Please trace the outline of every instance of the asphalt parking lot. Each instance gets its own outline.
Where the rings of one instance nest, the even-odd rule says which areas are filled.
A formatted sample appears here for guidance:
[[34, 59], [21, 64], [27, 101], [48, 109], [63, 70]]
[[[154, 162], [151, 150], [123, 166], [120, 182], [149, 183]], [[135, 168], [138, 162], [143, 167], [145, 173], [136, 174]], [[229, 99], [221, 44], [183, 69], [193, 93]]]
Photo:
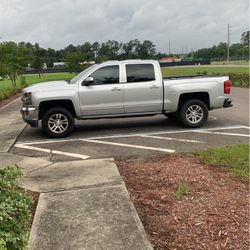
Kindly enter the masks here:
[[40, 128], [36, 129], [27, 126], [20, 135], [11, 152], [22, 155], [34, 157], [43, 157], [55, 162], [70, 160], [89, 159], [113, 157], [116, 159], [127, 159], [142, 158], [171, 153], [200, 151], [209, 147], [245, 143], [249, 143], [249, 97], [249, 90], [237, 88], [233, 89], [234, 107], [229, 109], [223, 109], [211, 111], [209, 119], [205, 126], [200, 129], [186, 129], [181, 127], [177, 121], [169, 120], [164, 116], [160, 115], [156, 116], [118, 119], [105, 119], [97, 120], [77, 121], [75, 131], [70, 137], [62, 139], [49, 139], [44, 136]]

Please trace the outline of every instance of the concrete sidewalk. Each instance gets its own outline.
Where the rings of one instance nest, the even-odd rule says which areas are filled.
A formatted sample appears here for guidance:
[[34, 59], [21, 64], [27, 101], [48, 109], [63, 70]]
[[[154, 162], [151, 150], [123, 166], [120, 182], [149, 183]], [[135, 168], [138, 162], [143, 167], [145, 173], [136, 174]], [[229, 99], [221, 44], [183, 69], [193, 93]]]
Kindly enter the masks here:
[[22, 120], [19, 110], [21, 105], [20, 98], [0, 109], [1, 122], [0, 127], [0, 168], [16, 164], [24, 169], [24, 177], [22, 180], [22, 186], [27, 189], [41, 192], [30, 235], [29, 245], [29, 249], [34, 250], [78, 250], [83, 249], [90, 250], [94, 249], [113, 250], [123, 249], [134, 250], [142, 250], [153, 249], [150, 243], [147, 239], [144, 229], [133, 205], [130, 199], [126, 188], [117, 168], [112, 159], [103, 159], [53, 163], [47, 160], [35, 157], [27, 157], [9, 153], [10, 149], [26, 125]]
[[112, 159], [99, 159], [97, 160], [91, 160], [57, 163], [37, 169], [27, 174], [23, 181], [23, 187], [33, 190], [41, 192], [30, 236], [29, 249], [34, 250], [58, 250], [65, 249], [69, 250], [95, 249], [112, 250], [116, 249], [141, 250], [153, 249], [146, 237], [146, 234], [134, 207], [129, 197], [127, 190], [115, 164]]
[[21, 101], [20, 98], [19, 98], [12, 102], [12, 103], [8, 104], [0, 109], [0, 121], [1, 119], [0, 126], [0, 152], [8, 152], [11, 147], [16, 140], [18, 136], [25, 127], [26, 125], [23, 121], [20, 112], [21, 105]]

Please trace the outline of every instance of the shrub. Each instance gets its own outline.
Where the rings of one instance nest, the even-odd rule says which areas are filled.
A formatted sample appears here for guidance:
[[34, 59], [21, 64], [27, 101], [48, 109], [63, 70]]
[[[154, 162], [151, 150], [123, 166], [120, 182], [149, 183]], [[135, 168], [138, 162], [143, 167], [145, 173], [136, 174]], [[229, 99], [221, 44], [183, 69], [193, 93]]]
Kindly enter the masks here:
[[20, 79], [20, 85], [21, 89], [22, 89], [28, 86], [25, 76], [21, 76]]
[[27, 248], [28, 239], [29, 231], [29, 223], [31, 212], [32, 199], [20, 188], [18, 186], [18, 180], [22, 175], [21, 169], [17, 166], [12, 167], [8, 167], [4, 169], [0, 169], [0, 250], [22, 250]]
[[230, 80], [232, 81], [233, 85], [240, 86], [249, 87], [249, 74], [229, 74]]
[[4, 100], [18, 93], [19, 91], [20, 93], [20, 89], [13, 89], [15, 88], [8, 90], [1, 93], [0, 94], [0, 101]]

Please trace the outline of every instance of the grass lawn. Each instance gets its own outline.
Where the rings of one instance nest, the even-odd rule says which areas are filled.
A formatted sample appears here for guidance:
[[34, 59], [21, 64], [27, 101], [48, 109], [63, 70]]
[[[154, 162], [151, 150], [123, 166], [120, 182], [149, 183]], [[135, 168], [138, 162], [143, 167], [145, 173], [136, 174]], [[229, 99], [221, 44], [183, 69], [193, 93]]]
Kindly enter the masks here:
[[245, 60], [240, 60], [238, 61], [228, 61], [230, 62], [226, 61], [213, 61], [212, 64], [215, 65], [228, 65], [226, 64], [231, 65], [229, 64], [233, 65], [231, 64], [235, 65], [233, 64], [238, 65], [249, 65], [249, 61]]
[[170, 68], [168, 67], [162, 68], [162, 72], [164, 77], [177, 76], [181, 76], [196, 75], [200, 72], [202, 75], [204, 71], [206, 71], [208, 75], [209, 74], [217, 73], [226, 75], [231, 74], [249, 74], [249, 68], [247, 67], [215, 67], [217, 66], [211, 67], [212, 66], [207, 67], [203, 66], [205, 67], [193, 66], [195, 67], [178, 67]]
[[[60, 80], [65, 80], [73, 78], [75, 75], [76, 74], [71, 74], [66, 72], [64, 73], [58, 73], [42, 74], [40, 79], [38, 75], [38, 74], [25, 75], [25, 76], [27, 83], [28, 84], [30, 85], [34, 83], [49, 81]], [[3, 92], [11, 89], [12, 88], [11, 81], [6, 79], [2, 81], [0, 81], [0, 92]], [[20, 79], [18, 79], [17, 82], [17, 88], [21, 87], [20, 86]]]
[[246, 144], [240, 144], [242, 145], [237, 145], [229, 146], [222, 148], [212, 148], [202, 152], [201, 153], [197, 153], [200, 158], [207, 164], [215, 166], [224, 166], [226, 167], [228, 172], [234, 176], [236, 176], [248, 181], [249, 179], [249, 148], [250, 146]]

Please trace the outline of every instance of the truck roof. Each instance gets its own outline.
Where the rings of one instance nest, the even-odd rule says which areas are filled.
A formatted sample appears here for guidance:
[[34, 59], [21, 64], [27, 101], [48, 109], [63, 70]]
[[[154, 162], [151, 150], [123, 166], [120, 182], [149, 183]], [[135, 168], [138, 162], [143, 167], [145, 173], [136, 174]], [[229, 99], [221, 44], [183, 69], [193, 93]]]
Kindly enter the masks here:
[[137, 59], [130, 59], [126, 60], [114, 60], [106, 61], [102, 63], [99, 64], [107, 64], [111, 65], [109, 64], [125, 63], [133, 63], [137, 64], [138, 62], [138, 64], [143, 63], [154, 63], [157, 61], [155, 60], [149, 59], [145, 60]]

